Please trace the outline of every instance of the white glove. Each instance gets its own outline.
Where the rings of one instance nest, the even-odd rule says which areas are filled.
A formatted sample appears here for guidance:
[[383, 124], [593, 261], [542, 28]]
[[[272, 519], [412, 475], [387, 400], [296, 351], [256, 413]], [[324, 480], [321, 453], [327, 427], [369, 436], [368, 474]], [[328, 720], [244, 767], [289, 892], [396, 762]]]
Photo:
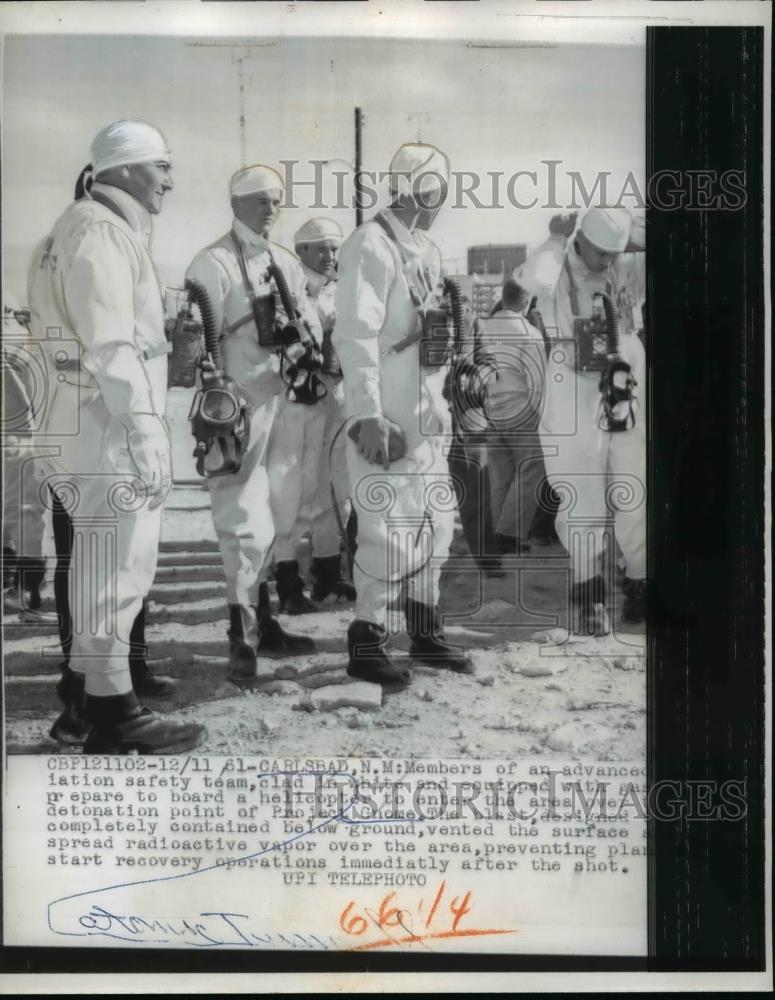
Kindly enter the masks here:
[[168, 430], [162, 418], [152, 414], [124, 414], [118, 418], [127, 432], [127, 441], [131, 457], [149, 500], [148, 509], [153, 510], [166, 500], [172, 485], [171, 445]]

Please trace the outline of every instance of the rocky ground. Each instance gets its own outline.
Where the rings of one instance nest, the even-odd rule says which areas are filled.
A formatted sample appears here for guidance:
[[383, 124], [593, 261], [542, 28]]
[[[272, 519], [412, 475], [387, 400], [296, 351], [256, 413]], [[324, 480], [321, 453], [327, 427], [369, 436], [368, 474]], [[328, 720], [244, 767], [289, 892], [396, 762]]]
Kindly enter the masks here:
[[[530, 556], [511, 559], [504, 579], [481, 579], [458, 531], [442, 581], [442, 610], [447, 634], [470, 650], [477, 669], [473, 676], [454, 675], [412, 662], [414, 681], [409, 689], [385, 696], [378, 686], [350, 680], [346, 673], [346, 630], [353, 613], [353, 605], [329, 605], [310, 615], [281, 619], [285, 627], [315, 637], [318, 652], [300, 659], [262, 660], [260, 684], [243, 691], [226, 681], [226, 608], [223, 576], [210, 516], [207, 491], [200, 486], [182, 485], [174, 490], [166, 511], [158, 572], [151, 595], [148, 635], [153, 669], [179, 679], [176, 695], [151, 705], [155, 709], [206, 723], [208, 735], [199, 752], [215, 754], [439, 756], [584, 758], [640, 760], [645, 754], [645, 638], [642, 630], [621, 626], [616, 593], [615, 633], [602, 639], [569, 637], [565, 631], [568, 561], [560, 546], [537, 547]], [[58, 647], [55, 629], [19, 621], [11, 595], [6, 595], [4, 626], [6, 748], [10, 753], [67, 752], [46, 735], [57, 710]], [[391, 642], [398, 656], [407, 656], [408, 640], [398, 633]], [[48, 585], [46, 607], [54, 606]]]

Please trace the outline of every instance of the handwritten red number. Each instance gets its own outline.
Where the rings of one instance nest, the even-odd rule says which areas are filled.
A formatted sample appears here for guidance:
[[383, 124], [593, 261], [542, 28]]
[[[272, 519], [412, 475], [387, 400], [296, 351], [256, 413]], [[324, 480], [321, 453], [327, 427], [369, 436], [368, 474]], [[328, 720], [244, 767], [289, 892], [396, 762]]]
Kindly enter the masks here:
[[342, 912], [339, 923], [341, 928], [349, 935], [357, 936], [363, 934], [369, 925], [363, 916], [356, 914], [350, 917], [348, 916], [350, 912], [355, 905], [355, 901], [351, 901]]
[[454, 916], [452, 927], [453, 932], [457, 931], [458, 925], [464, 916], [471, 911], [470, 899], [472, 894], [470, 889], [463, 898], [462, 902], [458, 905], [459, 897], [455, 897], [450, 904], [450, 909]]

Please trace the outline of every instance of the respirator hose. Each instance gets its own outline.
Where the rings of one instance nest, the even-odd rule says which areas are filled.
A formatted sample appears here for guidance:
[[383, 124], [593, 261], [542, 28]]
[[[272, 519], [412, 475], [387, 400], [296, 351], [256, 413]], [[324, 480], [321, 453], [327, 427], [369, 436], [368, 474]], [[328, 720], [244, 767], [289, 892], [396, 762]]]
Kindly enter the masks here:
[[285, 277], [282, 271], [273, 260], [269, 268], [270, 276], [274, 278], [283, 308], [287, 315], [289, 322], [299, 318], [299, 313], [293, 302]]
[[607, 349], [609, 355], [619, 355], [619, 340], [618, 317], [617, 311], [610, 297], [606, 294], [602, 294], [602, 300], [606, 323], [608, 342]]
[[453, 323], [454, 335], [454, 343], [457, 348], [462, 343], [464, 331], [464, 319], [461, 289], [459, 281], [453, 278], [446, 278], [444, 282], [444, 289], [450, 300]]
[[218, 333], [216, 327], [214, 311], [208, 294], [203, 284], [195, 279], [188, 278], [185, 283], [185, 289], [189, 293], [190, 301], [198, 306], [203, 325], [205, 345], [207, 351], [210, 355], [216, 368], [221, 368], [221, 362]]

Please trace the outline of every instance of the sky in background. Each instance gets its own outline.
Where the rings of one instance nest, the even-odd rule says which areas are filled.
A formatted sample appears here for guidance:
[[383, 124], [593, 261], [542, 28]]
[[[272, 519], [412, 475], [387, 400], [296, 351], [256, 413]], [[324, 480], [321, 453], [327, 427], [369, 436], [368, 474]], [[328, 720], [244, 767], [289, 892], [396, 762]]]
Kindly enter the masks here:
[[[107, 122], [122, 117], [144, 118], [162, 129], [172, 150], [175, 187], [156, 221], [153, 252], [163, 284], [179, 284], [192, 255], [229, 228], [228, 179], [241, 164], [237, 57], [243, 57], [247, 163], [298, 160], [297, 179], [313, 179], [312, 160], [327, 160], [325, 195], [335, 198], [335, 185], [327, 170], [345, 170], [354, 160], [353, 109], [358, 104], [364, 111], [363, 168], [384, 171], [400, 143], [421, 138], [445, 150], [456, 172], [537, 171], [537, 187], [524, 178], [515, 189], [524, 202], [548, 194], [548, 170], [542, 160], [557, 160], [557, 199], [563, 204], [571, 197], [567, 171], [579, 171], [589, 189], [598, 171], [610, 172], [609, 190], [615, 201], [629, 171], [642, 183], [645, 172], [645, 47], [586, 45], [474, 45], [470, 43], [318, 39], [238, 40], [232, 45], [163, 37], [14, 36], [3, 39], [3, 272], [6, 289], [21, 302], [25, 297], [26, 269], [32, 249], [67, 204], [95, 133]], [[444, 208], [431, 233], [452, 269], [463, 269], [467, 246], [482, 243], [538, 242], [543, 239], [552, 209], [479, 209], [469, 206], [463, 209]], [[300, 208], [283, 212], [273, 234], [279, 242], [291, 246], [294, 230], [311, 215], [335, 217], [347, 234], [354, 226], [354, 209], [310, 210], [312, 189], [299, 187], [296, 199]], [[490, 180], [479, 194], [489, 204]]]

